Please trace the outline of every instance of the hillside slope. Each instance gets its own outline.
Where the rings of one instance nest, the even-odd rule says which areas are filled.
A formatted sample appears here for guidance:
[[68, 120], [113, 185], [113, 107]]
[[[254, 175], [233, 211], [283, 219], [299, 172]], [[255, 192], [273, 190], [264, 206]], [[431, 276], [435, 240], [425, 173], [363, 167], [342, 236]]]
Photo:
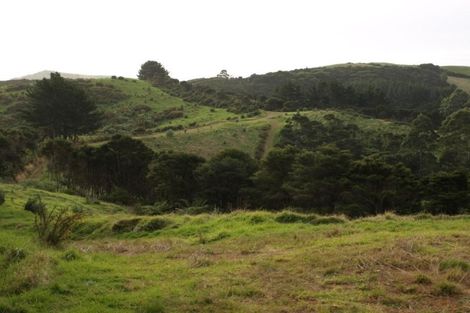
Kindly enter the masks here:
[[[469, 252], [470, 237], [468, 216], [434, 217], [423, 215], [412, 217], [380, 216], [349, 221], [339, 218], [307, 216], [290, 213], [244, 212], [240, 211], [225, 215], [166, 215], [155, 217], [130, 215], [122, 208], [107, 204], [88, 204], [83, 198], [34, 190], [13, 185], [0, 184], [0, 189], [6, 191], [6, 203], [0, 206], [0, 312], [59, 312], [63, 313], [94, 312], [353, 312], [467, 312], [470, 299]], [[27, 198], [39, 192], [50, 206], [82, 207], [86, 215], [82, 223], [72, 234], [73, 239], [60, 248], [41, 247], [34, 238], [32, 214], [22, 209]], [[113, 227], [119, 221], [135, 220], [138, 225], [125, 229]]]
[[[104, 112], [103, 126], [91, 135], [82, 137], [84, 141], [96, 145], [104, 142], [116, 134], [128, 135], [140, 139], [155, 150], [170, 150], [193, 153], [208, 158], [225, 149], [234, 148], [242, 150], [259, 159], [268, 152], [276, 143], [280, 131], [292, 113], [261, 111], [259, 115], [234, 114], [224, 109], [194, 104], [170, 95], [146, 82], [132, 79], [98, 79], [94, 80], [77, 80], [87, 90], [96, 102], [100, 110]], [[18, 127], [22, 124], [19, 115], [27, 100], [25, 93], [31, 82], [23, 80], [0, 83], [0, 126], [5, 129]], [[406, 125], [368, 117], [352, 112], [338, 112], [334, 110], [312, 110], [301, 113], [321, 121], [326, 114], [334, 114], [346, 122], [357, 124], [370, 139], [390, 133], [404, 135], [408, 129]]]

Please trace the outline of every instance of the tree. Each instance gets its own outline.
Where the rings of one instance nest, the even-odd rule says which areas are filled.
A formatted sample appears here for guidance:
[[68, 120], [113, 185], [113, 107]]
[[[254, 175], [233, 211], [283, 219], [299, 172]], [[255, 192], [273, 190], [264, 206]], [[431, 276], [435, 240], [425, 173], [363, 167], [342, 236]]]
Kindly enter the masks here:
[[424, 182], [425, 190], [426, 209], [434, 214], [457, 214], [468, 208], [469, 204], [469, 192], [468, 179], [465, 173], [457, 171], [453, 172], [442, 172], [436, 173], [426, 178]]
[[446, 117], [455, 112], [461, 109], [466, 107], [470, 107], [470, 98], [468, 94], [464, 91], [460, 89], [456, 89], [452, 94], [442, 100], [439, 110], [442, 115]]
[[159, 62], [155, 61], [148, 61], [141, 65], [138, 75], [138, 79], [148, 81], [157, 86], [164, 86], [169, 83], [171, 79], [168, 72]]
[[271, 209], [282, 209], [289, 206], [291, 203], [292, 199], [290, 195], [284, 187], [284, 185], [287, 181], [292, 168], [293, 163], [298, 150], [290, 146], [285, 148], [275, 148], [269, 152], [262, 164], [260, 170], [255, 174], [254, 181], [256, 187], [256, 191], [252, 201], [259, 206]]
[[231, 77], [228, 73], [227, 70], [223, 69], [218, 75], [217, 73], [217, 78], [228, 79]]
[[158, 154], [151, 164], [148, 178], [153, 190], [154, 196], [157, 201], [167, 201], [173, 205], [177, 205], [185, 201], [189, 202], [193, 201], [195, 195], [198, 190], [198, 186], [195, 175], [195, 171], [197, 167], [204, 163], [204, 159], [195, 155], [183, 153], [168, 152], [164, 152]]
[[89, 98], [84, 90], [74, 83], [61, 77], [59, 73], [51, 73], [50, 79], [44, 79], [35, 83], [33, 87], [29, 89], [27, 93], [28, 99], [28, 107], [24, 114], [25, 119], [34, 126], [40, 128], [46, 136], [51, 137], [75, 138], [79, 135], [88, 133], [98, 128], [102, 116], [97, 110], [96, 106]]
[[154, 153], [145, 144], [138, 140], [133, 139], [129, 137], [116, 135], [112, 140], [98, 149], [96, 158], [99, 162], [96, 166], [101, 168], [104, 172], [107, 188], [110, 192], [115, 188], [120, 188], [125, 190], [135, 197], [145, 197], [148, 193], [149, 186], [147, 177], [150, 163], [154, 157]]
[[196, 172], [201, 190], [201, 195], [208, 203], [216, 206], [224, 210], [229, 210], [244, 206], [248, 197], [246, 194], [247, 189], [253, 186], [251, 178], [257, 169], [257, 165], [254, 159], [247, 154], [237, 150], [230, 149], [220, 153], [198, 168]]
[[14, 142], [12, 142], [10, 138], [0, 133], [0, 178], [14, 178], [15, 174], [22, 168], [23, 162], [23, 151], [19, 151], [15, 146]]
[[410, 170], [402, 164], [390, 164], [386, 162], [378, 156], [369, 156], [354, 162], [349, 176], [351, 183], [350, 193], [345, 200], [363, 209], [359, 212], [355, 212], [355, 215], [360, 215], [381, 214], [388, 210], [392, 210], [401, 213], [412, 213], [416, 208], [416, 197], [417, 183]]
[[434, 168], [437, 162], [433, 152], [434, 152], [438, 136], [433, 126], [431, 118], [423, 114], [419, 114], [412, 122], [410, 131], [401, 144], [401, 155], [408, 166], [420, 175], [428, 172]]
[[318, 212], [325, 213], [338, 213], [338, 205], [340, 204], [342, 194], [346, 189], [348, 185], [348, 177], [347, 177], [352, 159], [352, 155], [347, 151], [338, 149], [335, 145], [327, 145], [319, 148], [315, 151], [304, 151], [298, 154], [292, 165], [292, 169], [285, 187], [293, 198], [294, 204], [306, 209], [312, 209]]
[[456, 166], [465, 167], [470, 166], [470, 108], [464, 108], [453, 113], [444, 120], [439, 130], [440, 137], [439, 142], [443, 152], [441, 156], [441, 162], [446, 165], [455, 168]]

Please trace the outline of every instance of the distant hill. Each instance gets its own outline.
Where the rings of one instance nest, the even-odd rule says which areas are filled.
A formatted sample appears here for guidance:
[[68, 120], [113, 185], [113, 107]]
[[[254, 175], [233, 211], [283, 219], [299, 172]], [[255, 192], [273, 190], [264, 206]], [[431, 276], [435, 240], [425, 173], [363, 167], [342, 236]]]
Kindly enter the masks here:
[[[258, 99], [268, 99], [260, 106], [264, 108], [271, 98], [279, 98], [279, 91], [286, 87], [296, 88], [300, 98], [308, 98], [313, 89], [326, 90], [321, 84], [339, 84], [347, 88], [353, 88], [357, 95], [365, 94], [372, 90], [381, 93], [385, 98], [380, 107], [371, 107], [366, 101], [358, 100], [355, 107], [362, 106], [362, 113], [368, 114], [372, 111], [388, 112], [385, 116], [399, 119], [405, 117], [409, 119], [421, 112], [429, 112], [436, 109], [442, 99], [450, 93], [452, 88], [447, 81], [447, 71], [441, 67], [430, 64], [412, 65], [399, 65], [383, 63], [348, 63], [322, 67], [298, 69], [290, 71], [281, 71], [268, 73], [260, 75], [254, 74], [246, 78], [234, 78], [228, 79], [219, 77], [190, 80], [191, 84], [199, 88], [211, 88], [213, 94], [220, 93], [240, 95], [244, 95]], [[335, 102], [333, 98], [342, 95], [340, 90], [322, 106], [329, 108], [341, 106], [330, 104]], [[318, 105], [318, 101], [313, 101], [307, 108], [313, 108]]]
[[[58, 72], [56, 71], [49, 70], [45, 70], [36, 73], [16, 78], [13, 80], [40, 80], [44, 78], [49, 78], [51, 73]], [[77, 74], [60, 72], [61, 76], [65, 78], [72, 79], [94, 79], [107, 78], [110, 76], [95, 75]]]

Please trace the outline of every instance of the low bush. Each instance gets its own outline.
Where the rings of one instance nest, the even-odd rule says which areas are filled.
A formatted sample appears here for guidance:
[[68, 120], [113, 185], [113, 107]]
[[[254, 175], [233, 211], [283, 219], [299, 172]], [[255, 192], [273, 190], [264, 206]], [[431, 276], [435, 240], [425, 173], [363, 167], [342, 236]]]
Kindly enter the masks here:
[[112, 231], [115, 233], [124, 233], [133, 231], [136, 226], [138, 225], [141, 220], [140, 218], [133, 218], [135, 219], [118, 220], [112, 227]]
[[307, 215], [291, 212], [283, 212], [281, 213], [275, 217], [275, 221], [279, 223], [311, 223], [316, 217], [312, 215]]
[[146, 221], [145, 221], [137, 226], [135, 230], [138, 231], [148, 231], [148, 232], [160, 230], [164, 228], [170, 224], [170, 223], [171, 222], [166, 219], [160, 218], [153, 218], [153, 219]]
[[44, 243], [55, 246], [67, 238], [70, 234], [73, 228], [75, 228], [82, 217], [81, 213], [74, 213], [66, 208], [62, 208], [49, 210], [38, 195], [35, 197], [29, 199], [25, 205], [25, 209], [35, 215], [34, 226], [39, 239]]

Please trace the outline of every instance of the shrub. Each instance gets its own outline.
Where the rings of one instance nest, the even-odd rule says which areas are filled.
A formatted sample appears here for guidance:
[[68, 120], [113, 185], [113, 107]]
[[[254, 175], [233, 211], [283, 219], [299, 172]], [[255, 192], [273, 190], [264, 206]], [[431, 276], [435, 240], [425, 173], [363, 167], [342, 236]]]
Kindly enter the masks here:
[[29, 199], [25, 205], [25, 210], [29, 211], [35, 215], [34, 224], [39, 240], [46, 244], [57, 245], [68, 237], [71, 231], [78, 223], [82, 216], [80, 213], [73, 213], [67, 208], [48, 210], [46, 206], [42, 201], [40, 197], [38, 196]]
[[258, 224], [263, 223], [267, 221], [267, 218], [265, 216], [259, 215], [252, 215], [249, 220], [250, 224]]
[[167, 220], [162, 218], [154, 218], [152, 219], [147, 221], [137, 227], [136, 230], [141, 231], [155, 231], [160, 230], [164, 228], [170, 224], [171, 223]]
[[311, 222], [314, 218], [313, 216], [309, 216], [301, 214], [290, 212], [284, 212], [279, 214], [279, 215], [275, 217], [275, 221], [281, 223], [306, 223]]
[[112, 227], [112, 231], [116, 233], [124, 233], [133, 231], [134, 229], [141, 220], [140, 218], [135, 218], [133, 219], [121, 220], [116, 222]]
[[1, 189], [0, 191], [0, 205], [2, 205], [5, 201], [5, 194]]

